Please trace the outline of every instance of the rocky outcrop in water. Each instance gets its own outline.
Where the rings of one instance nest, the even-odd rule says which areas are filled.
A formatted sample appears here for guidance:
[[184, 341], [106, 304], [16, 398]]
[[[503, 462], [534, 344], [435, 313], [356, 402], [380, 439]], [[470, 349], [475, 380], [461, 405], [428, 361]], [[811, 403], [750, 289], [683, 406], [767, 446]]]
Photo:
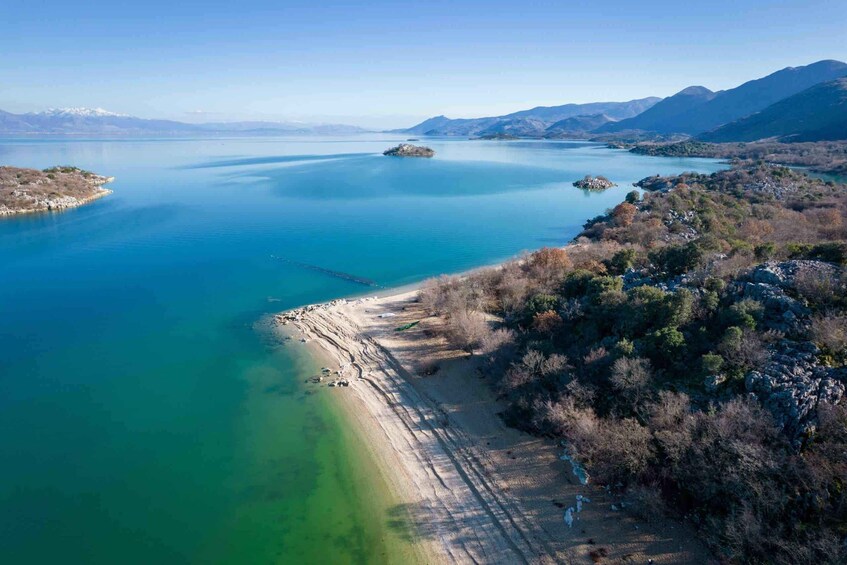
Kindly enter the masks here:
[[110, 182], [115, 178], [102, 176], [73, 167], [55, 167], [41, 171], [37, 170], [5, 166], [0, 168], [0, 217], [33, 212], [54, 211], [77, 207], [112, 193], [112, 191], [101, 187]]
[[598, 176], [594, 177], [587, 174], [583, 179], [578, 180], [573, 183], [573, 186], [584, 190], [597, 191], [604, 191], [617, 185], [604, 176]]
[[422, 146], [418, 146], [406, 143], [401, 144], [385, 151], [382, 154], [386, 156], [411, 157], [419, 157], [430, 158], [435, 155], [435, 151], [428, 147]]

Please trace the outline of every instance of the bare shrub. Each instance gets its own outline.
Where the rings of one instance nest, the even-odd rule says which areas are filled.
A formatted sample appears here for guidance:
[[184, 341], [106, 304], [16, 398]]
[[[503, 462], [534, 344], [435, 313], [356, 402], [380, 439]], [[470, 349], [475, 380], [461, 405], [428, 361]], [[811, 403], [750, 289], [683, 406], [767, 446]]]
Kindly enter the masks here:
[[552, 310], [538, 313], [533, 317], [532, 326], [533, 331], [551, 336], [563, 325], [563, 320], [561, 316]]
[[479, 311], [484, 309], [486, 302], [486, 295], [480, 279], [444, 275], [435, 279], [430, 279], [424, 282], [418, 296], [421, 304], [427, 312], [433, 315], [445, 315], [449, 316], [462, 311]]
[[631, 408], [640, 403], [648, 394], [653, 376], [653, 372], [648, 360], [640, 358], [621, 357], [612, 364], [610, 380], [613, 388], [627, 404]]
[[661, 467], [659, 475], [666, 479], [672, 477], [685, 457], [693, 442], [696, 422], [696, 418], [692, 412], [689, 398], [686, 394], [668, 391], [661, 391], [656, 401], [648, 406], [648, 424], [660, 454], [667, 464]]
[[566, 250], [561, 248], [555, 248], [545, 247], [531, 254], [526, 260], [527, 268], [530, 275], [541, 287], [548, 289], [552, 289], [562, 281], [567, 273], [573, 268], [573, 264]]
[[650, 523], [655, 522], [663, 518], [666, 513], [667, 508], [663, 500], [661, 491], [658, 486], [650, 484], [645, 485], [634, 485], [628, 489], [626, 499], [627, 507], [632, 514], [644, 521]]
[[515, 332], [507, 328], [498, 328], [483, 335], [480, 341], [479, 348], [481, 353], [490, 354], [501, 350], [507, 346], [512, 345], [515, 341]]
[[447, 336], [450, 342], [455, 346], [472, 354], [485, 342], [491, 339], [492, 330], [484, 314], [466, 309], [462, 309], [452, 313], [447, 320]]
[[638, 208], [634, 205], [628, 202], [624, 202], [619, 204], [613, 209], [611, 214], [615, 224], [620, 227], [628, 227], [632, 224], [635, 217], [638, 212]]
[[847, 350], [847, 316], [839, 315], [817, 315], [812, 318], [810, 332], [812, 340], [822, 348], [831, 352], [842, 352]]
[[532, 291], [532, 286], [523, 271], [515, 266], [510, 266], [504, 268], [500, 279], [496, 287], [496, 291], [500, 309], [507, 315], [513, 315], [522, 311], [527, 298]]
[[653, 455], [653, 448], [649, 430], [633, 419], [598, 419], [592, 410], [572, 407], [565, 414], [568, 418], [563, 427], [563, 431], [577, 459], [588, 464], [593, 476], [602, 484], [627, 483], [638, 478], [646, 469]]
[[828, 305], [833, 303], [838, 299], [844, 296], [845, 290], [845, 282], [844, 277], [827, 270], [819, 269], [803, 269], [796, 274], [794, 282], [796, 290], [813, 305]]
[[573, 400], [576, 406], [581, 407], [587, 407], [592, 405], [596, 399], [597, 391], [596, 387], [589, 384], [586, 384], [575, 378], [565, 385], [565, 391], [568, 397]]

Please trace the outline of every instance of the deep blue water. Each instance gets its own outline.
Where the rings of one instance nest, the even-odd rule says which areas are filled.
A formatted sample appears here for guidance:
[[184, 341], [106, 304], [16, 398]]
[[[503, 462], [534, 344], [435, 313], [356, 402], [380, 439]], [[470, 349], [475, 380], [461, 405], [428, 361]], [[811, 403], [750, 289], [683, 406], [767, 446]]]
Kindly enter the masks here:
[[[67, 163], [116, 177], [114, 194], [77, 210], [0, 221], [0, 563], [114, 563], [251, 562], [373, 561], [386, 517], [360, 508], [366, 487], [355, 481], [334, 431], [339, 424], [319, 399], [305, 396], [299, 385], [307, 361], [290, 351], [271, 348], [252, 327], [265, 313], [368, 290], [356, 284], [297, 266], [293, 261], [350, 273], [390, 287], [490, 263], [527, 249], [567, 243], [586, 219], [621, 201], [631, 183], [650, 174], [716, 170], [721, 166], [708, 160], [652, 158], [585, 143], [426, 140], [438, 153], [432, 160], [386, 158], [379, 153], [397, 140], [377, 135], [342, 139], [60, 140], [0, 140], [0, 163], [41, 168]], [[621, 186], [601, 194], [587, 194], [569, 185], [586, 174], [604, 174]]]

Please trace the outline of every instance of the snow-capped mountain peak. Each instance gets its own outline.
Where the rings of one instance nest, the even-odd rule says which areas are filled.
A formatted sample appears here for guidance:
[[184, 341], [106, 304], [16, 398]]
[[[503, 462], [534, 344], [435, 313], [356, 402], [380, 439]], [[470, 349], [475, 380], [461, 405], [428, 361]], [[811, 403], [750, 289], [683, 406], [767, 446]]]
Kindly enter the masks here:
[[71, 107], [69, 108], [51, 108], [42, 112], [30, 113], [35, 115], [52, 116], [77, 117], [130, 117], [125, 114], [121, 114], [109, 111], [102, 108], [97, 108]]

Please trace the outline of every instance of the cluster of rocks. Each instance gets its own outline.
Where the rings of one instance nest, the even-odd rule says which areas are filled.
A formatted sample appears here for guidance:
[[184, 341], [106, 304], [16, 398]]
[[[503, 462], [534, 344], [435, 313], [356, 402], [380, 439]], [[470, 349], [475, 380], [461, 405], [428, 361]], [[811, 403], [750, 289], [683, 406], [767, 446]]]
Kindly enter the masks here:
[[804, 338], [809, 327], [811, 310], [789, 294], [795, 291], [799, 274], [837, 276], [839, 267], [821, 261], [795, 260], [779, 262], [770, 262], [757, 266], [747, 277], [734, 283], [735, 289], [742, 297], [756, 300], [764, 306], [764, 317], [760, 323], [765, 327], [790, 337], [776, 342], [769, 347], [769, 360], [760, 367], [748, 373], [745, 379], [745, 390], [755, 396], [772, 414], [776, 422], [797, 445], [816, 428], [817, 409], [822, 403], [837, 404], [843, 397], [847, 380], [847, 369], [826, 367], [819, 363], [819, 347]]
[[322, 384], [325, 379], [329, 379], [333, 373], [337, 377], [328, 382], [327, 386], [332, 388], [339, 387], [350, 387], [350, 380], [342, 376], [343, 375], [344, 367], [338, 368], [340, 369], [333, 372], [328, 367], [321, 368], [321, 374], [309, 378], [305, 380], [306, 383], [317, 384]]
[[693, 226], [693, 222], [697, 214], [695, 210], [689, 210], [685, 212], [680, 212], [674, 209], [670, 209], [663, 221], [664, 225], [670, 229], [665, 239], [669, 241], [676, 240], [691, 241], [697, 239], [700, 235], [697, 229]]
[[845, 394], [844, 382], [847, 382], [847, 368], [833, 368], [821, 366], [818, 361], [818, 349], [812, 342], [796, 342], [781, 340], [772, 350], [770, 360], [762, 367], [749, 373], [745, 379], [745, 389], [759, 400], [773, 415], [776, 423], [798, 445], [816, 428], [818, 407], [823, 404], [836, 405]]
[[776, 180], [773, 178], [767, 178], [763, 179], [757, 179], [744, 185], [744, 190], [755, 193], [769, 195], [778, 200], [783, 200], [790, 196], [795, 194], [801, 190], [802, 186], [797, 182], [790, 180]]
[[573, 186], [584, 190], [597, 191], [603, 191], [616, 186], [617, 185], [604, 176], [598, 176], [594, 177], [587, 174], [584, 178], [573, 182]]
[[419, 157], [430, 158], [435, 155], [435, 151], [429, 147], [412, 145], [407, 143], [402, 143], [383, 152], [383, 155], [387, 156], [410, 157]]
[[834, 269], [832, 265], [816, 261], [786, 261], [781, 263], [769, 262], [758, 266], [749, 275], [732, 283], [730, 290], [735, 292], [738, 297], [755, 300], [764, 306], [764, 317], [761, 323], [765, 328], [793, 336], [802, 336], [809, 327], [809, 318], [811, 311], [803, 304], [788, 293], [795, 290], [797, 273]]
[[668, 176], [664, 177], [656, 174], [655, 176], [647, 177], [633, 184], [633, 186], [652, 192], [667, 192], [678, 186], [685, 183], [684, 182], [681, 176]]

